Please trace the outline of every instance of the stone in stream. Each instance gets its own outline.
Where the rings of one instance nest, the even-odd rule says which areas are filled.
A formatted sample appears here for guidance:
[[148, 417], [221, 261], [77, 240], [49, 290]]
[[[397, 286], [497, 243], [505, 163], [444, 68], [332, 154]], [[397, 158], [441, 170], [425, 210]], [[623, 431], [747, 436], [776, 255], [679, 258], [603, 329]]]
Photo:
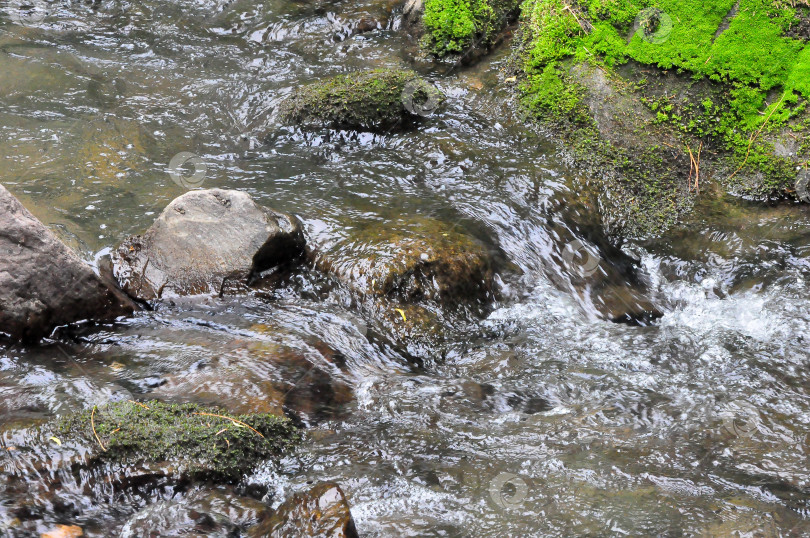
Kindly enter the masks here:
[[485, 301], [492, 294], [493, 282], [492, 261], [485, 245], [478, 240], [441, 221], [426, 217], [404, 218], [381, 225], [377, 222], [353, 222], [332, 236], [316, 234], [317, 248], [315, 254], [316, 266], [323, 271], [333, 274], [361, 295], [393, 298], [405, 304], [423, 301], [434, 301], [446, 304], [465, 302]]
[[261, 413], [286, 414], [299, 423], [313, 425], [325, 420], [333, 420], [344, 415], [355, 398], [349, 379], [341, 369], [344, 358], [321, 340], [312, 344], [301, 343], [295, 348], [277, 341], [283, 333], [283, 327], [259, 324], [250, 329], [265, 335], [267, 339], [237, 338], [220, 346], [218, 356], [205, 364], [184, 371], [167, 373], [147, 395], [151, 398], [172, 401], [191, 401], [202, 404], [221, 405], [233, 413]]
[[342, 281], [385, 332], [393, 335], [414, 356], [430, 355], [443, 340], [443, 335], [456, 317], [467, 318], [466, 314], [479, 315], [484, 313], [495, 296], [493, 262], [490, 252], [481, 241], [439, 220], [420, 216], [395, 218], [382, 225], [376, 221], [351, 221], [340, 227], [322, 226], [312, 234], [314, 263], [316, 267]]
[[172, 498], [158, 501], [148, 505], [133, 515], [124, 525], [119, 538], [158, 538], [170, 536], [243, 536], [241, 530], [267, 518], [272, 511], [270, 506], [258, 500], [238, 494], [232, 486], [219, 486], [212, 488], [202, 487]]
[[230, 289], [243, 287], [264, 271], [294, 263], [302, 257], [305, 243], [300, 222], [296, 217], [260, 206], [246, 193], [230, 190], [213, 189], [189, 192], [172, 201], [164, 210], [152, 226], [142, 235], [129, 238], [113, 254], [114, 274], [125, 291], [139, 300], [153, 300], [168, 296], [179, 296], [203, 294], [218, 294]]
[[452, 0], [406, 0], [402, 10], [403, 27], [413, 40], [418, 42], [422, 50], [436, 58], [448, 57], [452, 62], [470, 66], [485, 56], [507, 37], [509, 25], [519, 18], [521, 2], [517, 0], [472, 0], [463, 4]]
[[248, 536], [252, 538], [268, 537], [281, 538], [314, 538], [318, 537], [341, 538], [358, 538], [358, 533], [345, 494], [337, 484], [329, 483], [320, 483], [307, 492], [297, 494], [283, 503], [271, 517], [248, 531]]
[[280, 118], [282, 122], [307, 127], [326, 127], [371, 130], [391, 130], [405, 127], [421, 116], [429, 116], [444, 102], [444, 96], [440, 91], [410, 70], [390, 69], [378, 69], [338, 76], [298, 88], [292, 96], [281, 105]]
[[131, 508], [131, 499], [154, 500], [154, 493], [166, 488], [186, 491], [190, 485], [235, 484], [260, 464], [282, 457], [296, 445], [300, 438], [299, 430], [286, 418], [260, 413], [235, 415], [219, 409], [189, 404], [167, 404], [155, 401], [122, 401], [63, 416], [42, 425], [20, 430], [5, 430], [0, 435], [4, 449], [0, 453], [0, 491], [5, 498], [20, 499], [21, 505], [6, 504], [3, 509], [17, 517], [15, 530], [28, 537], [44, 523], [59, 523], [66, 513], [74, 517], [91, 514], [94, 508], [86, 501], [103, 502], [123, 498], [123, 510]]
[[0, 334], [5, 334], [16, 340], [36, 341], [49, 335], [55, 327], [86, 320], [111, 322], [122, 316], [131, 315], [138, 307], [111, 283], [100, 277], [36, 218], [6, 189], [0, 184]]

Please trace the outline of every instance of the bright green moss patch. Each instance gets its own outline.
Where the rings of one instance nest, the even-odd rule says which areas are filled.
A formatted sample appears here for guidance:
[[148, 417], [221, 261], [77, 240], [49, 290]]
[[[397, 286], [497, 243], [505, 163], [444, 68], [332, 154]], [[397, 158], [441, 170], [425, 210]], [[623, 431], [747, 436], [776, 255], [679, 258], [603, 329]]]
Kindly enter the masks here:
[[[789, 193], [795, 181], [795, 167], [808, 157], [800, 155], [796, 160], [776, 156], [770, 136], [800, 121], [810, 98], [810, 48], [803, 33], [807, 33], [807, 9], [769, 0], [594, 0], [527, 0], [523, 5], [524, 42], [522, 48], [523, 70], [528, 77], [522, 88], [522, 102], [538, 117], [565, 112], [574, 124], [583, 125], [582, 117], [590, 112], [579, 107], [571, 91], [552, 77], [549, 70], [568, 57], [576, 63], [591, 63], [610, 72], [631, 61], [674, 72], [697, 81], [710, 81], [716, 85], [701, 98], [695, 92], [687, 99], [674, 101], [672, 95], [653, 99], [643, 86], [634, 91], [645, 100], [654, 116], [653, 123], [672, 126], [683, 135], [683, 145], [702, 142], [730, 155], [732, 162], [727, 178], [733, 190], [758, 197]], [[742, 181], [742, 176], [759, 178], [755, 181]]]
[[493, 42], [497, 34], [517, 11], [520, 4], [519, 0], [425, 0], [424, 7], [423, 23], [427, 32], [426, 39], [427, 48], [437, 56], [464, 52], [473, 47], [488, 48]]
[[262, 461], [282, 454], [298, 440], [297, 430], [288, 419], [268, 414], [258, 414], [234, 416], [220, 410], [189, 404], [172, 405], [154, 401], [142, 403], [120, 402], [82, 412], [59, 420], [56, 425], [57, 435], [64, 441], [76, 441], [95, 448], [94, 458], [99, 461], [123, 464], [168, 464], [187, 476], [200, 479], [220, 479], [236, 481]]
[[529, 75], [525, 81], [521, 84], [522, 104], [527, 109], [542, 113], [547, 117], [559, 122], [571, 121], [577, 124], [585, 124], [590, 120], [584, 113], [582, 98], [582, 88], [568, 79], [554, 61], [546, 65], [540, 72]]

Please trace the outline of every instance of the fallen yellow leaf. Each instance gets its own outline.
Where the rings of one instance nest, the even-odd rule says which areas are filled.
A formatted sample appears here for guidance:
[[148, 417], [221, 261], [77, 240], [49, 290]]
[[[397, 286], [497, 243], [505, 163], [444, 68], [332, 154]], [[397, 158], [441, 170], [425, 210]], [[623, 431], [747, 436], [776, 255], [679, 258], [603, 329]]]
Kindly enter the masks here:
[[511, 76], [513, 77], [506, 78], [505, 81], [507, 83], [513, 83], [517, 81], [516, 76]]
[[57, 525], [56, 529], [41, 534], [41, 538], [78, 538], [83, 536], [83, 532], [81, 528], [75, 525]]
[[403, 321], [407, 322], [407, 319], [405, 313], [402, 309], [395, 309], [401, 316], [403, 320]]
[[61, 440], [56, 437], [53, 437], [53, 436], [48, 439], [54, 441], [57, 445], [61, 446]]

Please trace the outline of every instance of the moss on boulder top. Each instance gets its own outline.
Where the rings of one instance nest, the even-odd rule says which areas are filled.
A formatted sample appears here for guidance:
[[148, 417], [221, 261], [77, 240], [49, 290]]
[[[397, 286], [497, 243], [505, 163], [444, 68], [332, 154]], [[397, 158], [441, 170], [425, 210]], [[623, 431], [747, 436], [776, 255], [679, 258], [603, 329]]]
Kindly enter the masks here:
[[[810, 156], [810, 118], [805, 107], [810, 96], [810, 50], [804, 30], [810, 11], [806, 5], [793, 6], [773, 0], [613, 0], [582, 0], [572, 3], [561, 0], [526, 0], [523, 7], [518, 66], [525, 76], [521, 88], [523, 106], [542, 123], [566, 134], [578, 155], [607, 166], [620, 179], [607, 186], [626, 202], [639, 204], [639, 214], [648, 213], [647, 229], [665, 228], [691, 207], [690, 194], [698, 151], [702, 148], [701, 177], [736, 193], [759, 198], [793, 195], [798, 167], [805, 167]], [[605, 102], [605, 85], [612, 100]]]
[[88, 410], [56, 420], [52, 431], [66, 445], [71, 443], [91, 447], [90, 462], [135, 465], [168, 464], [179, 475], [197, 479], [215, 479], [237, 481], [259, 463], [269, 458], [280, 456], [298, 440], [297, 430], [288, 419], [269, 414], [231, 415], [215, 408], [207, 408], [192, 404], [168, 404], [154, 401], [144, 403], [122, 402]]
[[336, 76], [329, 79], [299, 88], [294, 95], [282, 104], [280, 116], [282, 122], [298, 124], [305, 127], [320, 126], [355, 129], [382, 130], [404, 127], [420, 117], [432, 114], [445, 99], [442, 93], [411, 70], [387, 69], [378, 69], [369, 71]]
[[432, 53], [440, 57], [450, 54], [465, 54], [474, 48], [486, 50], [496, 43], [499, 34], [508, 23], [516, 18], [520, 4], [520, 0], [425, 0], [422, 20], [425, 30], [424, 40], [426, 48]]

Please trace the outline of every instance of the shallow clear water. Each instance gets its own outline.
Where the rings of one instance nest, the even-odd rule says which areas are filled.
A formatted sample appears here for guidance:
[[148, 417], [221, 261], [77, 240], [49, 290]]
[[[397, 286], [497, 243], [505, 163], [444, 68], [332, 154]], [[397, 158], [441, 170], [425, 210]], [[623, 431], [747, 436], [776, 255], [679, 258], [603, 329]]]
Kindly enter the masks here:
[[[41, 22], [0, 20], [0, 181], [89, 261], [99, 258], [129, 235], [144, 231], [168, 202], [185, 191], [168, 176], [168, 162], [180, 151], [194, 152], [207, 164], [203, 187], [242, 188], [266, 205], [299, 214], [310, 233], [334, 233], [352, 219], [386, 226], [403, 216], [426, 215], [460, 226], [486, 243], [502, 260], [501, 298], [491, 314], [470, 330], [448, 331], [449, 342], [418, 367], [378, 335], [381, 329], [320, 277], [303, 269], [280, 288], [249, 296], [163, 305], [118, 327], [88, 331], [34, 348], [0, 350], [0, 422], [7, 431], [110, 400], [159, 398], [225, 405], [235, 411], [278, 410], [279, 400], [308, 427], [307, 439], [295, 455], [257, 470], [249, 481], [270, 486], [273, 504], [312, 481], [336, 481], [346, 489], [361, 536], [749, 535], [798, 536], [810, 533], [808, 292], [810, 212], [798, 204], [770, 207], [729, 199], [699, 207], [694, 221], [658, 240], [624, 247], [642, 263], [647, 298], [665, 315], [653, 325], [635, 326], [606, 322], [602, 302], [615, 289], [624, 297], [641, 287], [619, 269], [621, 258], [600, 260], [601, 271], [583, 279], [578, 267], [565, 263], [565, 246], [574, 240], [592, 241], [593, 207], [572, 188], [583, 179], [557, 153], [553, 141], [528, 132], [511, 110], [511, 88], [500, 71], [510, 51], [503, 49], [475, 68], [437, 67], [411, 59], [412, 43], [399, 31], [394, 2], [343, 1], [318, 4], [241, 1], [229, 2], [104, 2], [95, 10], [81, 3], [54, 4]], [[337, 73], [375, 66], [410, 66], [424, 73], [449, 96], [447, 108], [407, 133], [301, 132], [277, 125], [275, 108], [297, 85]], [[62, 484], [73, 511], [54, 511], [49, 492], [0, 490], [0, 531], [46, 531], [58, 523], [78, 523], [88, 536], [116, 534], [149, 502], [179, 502], [185, 493], [160, 491], [143, 498], [106, 496], [80, 482]], [[31, 504], [28, 518], [21, 525], [19, 507]]]

